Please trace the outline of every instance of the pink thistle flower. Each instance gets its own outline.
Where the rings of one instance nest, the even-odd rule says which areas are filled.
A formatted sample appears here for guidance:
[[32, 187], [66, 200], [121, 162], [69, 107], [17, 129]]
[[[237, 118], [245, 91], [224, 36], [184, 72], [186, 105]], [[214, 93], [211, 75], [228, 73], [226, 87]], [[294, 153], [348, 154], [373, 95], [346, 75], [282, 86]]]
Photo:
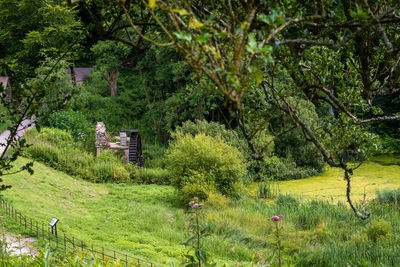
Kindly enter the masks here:
[[196, 209], [201, 207], [205, 204], [203, 203], [194, 203], [192, 206], [193, 209]]
[[278, 216], [272, 216], [270, 219], [270, 220], [275, 221], [279, 221], [282, 219]]

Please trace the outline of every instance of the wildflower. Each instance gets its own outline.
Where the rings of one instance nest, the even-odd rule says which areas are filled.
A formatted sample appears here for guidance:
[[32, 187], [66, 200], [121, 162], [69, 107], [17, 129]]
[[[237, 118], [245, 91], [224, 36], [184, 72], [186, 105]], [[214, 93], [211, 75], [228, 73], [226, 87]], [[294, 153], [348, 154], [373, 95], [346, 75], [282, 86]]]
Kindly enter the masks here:
[[194, 203], [192, 206], [193, 209], [196, 209], [201, 207], [205, 204], [203, 203]]
[[270, 220], [275, 221], [280, 221], [281, 219], [281, 217], [277, 216], [272, 216], [270, 219]]

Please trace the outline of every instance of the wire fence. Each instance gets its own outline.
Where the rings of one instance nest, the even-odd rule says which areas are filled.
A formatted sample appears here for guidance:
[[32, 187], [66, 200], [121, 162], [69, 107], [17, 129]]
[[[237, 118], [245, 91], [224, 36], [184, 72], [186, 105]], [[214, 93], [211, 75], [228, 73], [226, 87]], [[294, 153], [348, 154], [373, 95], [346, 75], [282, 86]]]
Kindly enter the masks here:
[[42, 223], [23, 214], [12, 206], [9, 202], [2, 198], [0, 198], [0, 208], [3, 213], [9, 216], [20, 225], [39, 239], [46, 241], [60, 249], [64, 249], [64, 251], [90, 253], [99, 256], [97, 257], [105, 262], [109, 262], [114, 260], [118, 260], [126, 266], [148, 266], [152, 267], [161, 266], [160, 264], [156, 264], [150, 261], [141, 259], [122, 253], [102, 247], [95, 247], [92, 241], [88, 242], [71, 237], [64, 232], [52, 227], [48, 224]]

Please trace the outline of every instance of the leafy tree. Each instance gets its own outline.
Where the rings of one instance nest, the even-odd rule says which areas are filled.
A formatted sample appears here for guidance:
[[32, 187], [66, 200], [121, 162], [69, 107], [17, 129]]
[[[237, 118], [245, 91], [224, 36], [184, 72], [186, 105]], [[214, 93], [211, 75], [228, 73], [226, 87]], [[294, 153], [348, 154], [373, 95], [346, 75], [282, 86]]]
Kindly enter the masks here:
[[[46, 92], [40, 101], [40, 107], [36, 114], [38, 123], [42, 123], [46, 121], [49, 115], [56, 111], [64, 109], [67, 105], [72, 96], [76, 93], [77, 89], [71, 82], [71, 77], [66, 71], [68, 64], [65, 60], [58, 60], [47, 58], [35, 71], [36, 76], [26, 81], [28, 86], [37, 87], [45, 86]], [[57, 69], [51, 69], [56, 65], [57, 65]]]
[[123, 59], [125, 59], [129, 53], [129, 47], [121, 43], [116, 42], [112, 41], [100, 41], [92, 47], [92, 51], [96, 60], [96, 65], [101, 72], [108, 83], [110, 87], [110, 95], [113, 97], [117, 96], [117, 87], [118, 69], [122, 64]]
[[[363, 209], [358, 211], [350, 199], [352, 173], [357, 168], [350, 161], [364, 161], [377, 147], [374, 136], [368, 132], [369, 124], [379, 121], [400, 119], [396, 114], [382, 116], [382, 111], [374, 105], [373, 99], [377, 96], [391, 94], [398, 88], [400, 74], [399, 69], [400, 37], [397, 33], [399, 29], [399, 7], [397, 1], [320, 1], [305, 4], [297, 1], [221, 1], [210, 3], [199, 1], [148, 1], [147, 7], [154, 20], [185, 59], [195, 70], [207, 76], [214, 84], [213, 90], [224, 96], [234, 114], [255, 158], [262, 159], [265, 146], [259, 147], [253, 141], [255, 133], [263, 130], [273, 116], [268, 116], [259, 127], [250, 127], [245, 124], [243, 109], [245, 96], [253, 86], [260, 87], [265, 96], [259, 107], [274, 112], [284, 112], [302, 132], [305, 139], [313, 143], [329, 165], [342, 168], [347, 185], [346, 199], [358, 218], [367, 219], [371, 214]], [[332, 115], [316, 125], [304, 120], [298, 108], [300, 100], [306, 100], [320, 110], [328, 105]], [[126, 16], [131, 17], [128, 8], [120, 1]], [[136, 29], [135, 21], [130, 19], [131, 28]], [[162, 23], [166, 17], [170, 23]], [[282, 135], [289, 127], [276, 135]]]
[[70, 59], [75, 57], [79, 47], [78, 42], [82, 34], [81, 23], [75, 18], [75, 11], [71, 9], [60, 1], [28, 0], [16, 1], [18, 0], [2, 0], [0, 3], [0, 73], [7, 74], [12, 80], [16, 93], [20, 92], [18, 84], [22, 84], [26, 83], [26, 78], [31, 78], [35, 76], [35, 69], [47, 58], [57, 58], [66, 51], [68, 51], [64, 56], [65, 59]]
[[[32, 162], [28, 163], [19, 170], [12, 170], [13, 163], [21, 154], [22, 150], [28, 146], [23, 139], [18, 139], [22, 121], [35, 115], [40, 116], [44, 110], [59, 102], [51, 94], [56, 91], [65, 97], [65, 91], [57, 91], [61, 88], [60, 81], [66, 82], [60, 76], [66, 77], [63, 69], [59, 64], [63, 59], [67, 60], [73, 58], [78, 48], [77, 41], [81, 35], [81, 27], [75, 16], [75, 12], [60, 1], [29, 0], [13, 1], [0, 1], [0, 74], [9, 76], [13, 85], [13, 98], [11, 102], [6, 102], [2, 96], [2, 105], [6, 108], [6, 112], [2, 115], [0, 124], [7, 120], [13, 122], [9, 128], [10, 134], [6, 141], [2, 145], [4, 149], [0, 156], [0, 176], [27, 170], [33, 174]], [[46, 103], [47, 107], [43, 109], [43, 104], [46, 99], [54, 103]], [[0, 189], [4, 190], [10, 186], [1, 185]]]

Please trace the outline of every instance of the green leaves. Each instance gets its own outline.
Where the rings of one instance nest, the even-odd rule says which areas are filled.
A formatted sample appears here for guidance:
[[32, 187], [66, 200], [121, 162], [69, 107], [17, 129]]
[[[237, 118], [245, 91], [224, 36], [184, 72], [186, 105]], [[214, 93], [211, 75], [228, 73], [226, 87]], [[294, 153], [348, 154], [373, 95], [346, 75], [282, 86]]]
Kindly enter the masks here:
[[263, 74], [261, 70], [259, 69], [254, 73], [256, 84], [256, 86], [260, 85], [263, 80]]
[[254, 34], [250, 35], [249, 34], [248, 41], [246, 48], [248, 52], [252, 53], [256, 53], [258, 49], [257, 48], [257, 44]]
[[209, 40], [212, 36], [210, 33], [206, 32], [204, 33], [203, 33], [194, 40], [200, 42], [202, 42], [203, 43]]
[[279, 8], [275, 8], [273, 9], [272, 9], [269, 15], [268, 15], [261, 13], [258, 14], [257, 19], [262, 22], [271, 26], [275, 26], [277, 27], [285, 23], [284, 16], [282, 10]]
[[192, 39], [192, 35], [188, 32], [174, 32], [174, 34], [178, 39], [186, 41], [191, 41]]

